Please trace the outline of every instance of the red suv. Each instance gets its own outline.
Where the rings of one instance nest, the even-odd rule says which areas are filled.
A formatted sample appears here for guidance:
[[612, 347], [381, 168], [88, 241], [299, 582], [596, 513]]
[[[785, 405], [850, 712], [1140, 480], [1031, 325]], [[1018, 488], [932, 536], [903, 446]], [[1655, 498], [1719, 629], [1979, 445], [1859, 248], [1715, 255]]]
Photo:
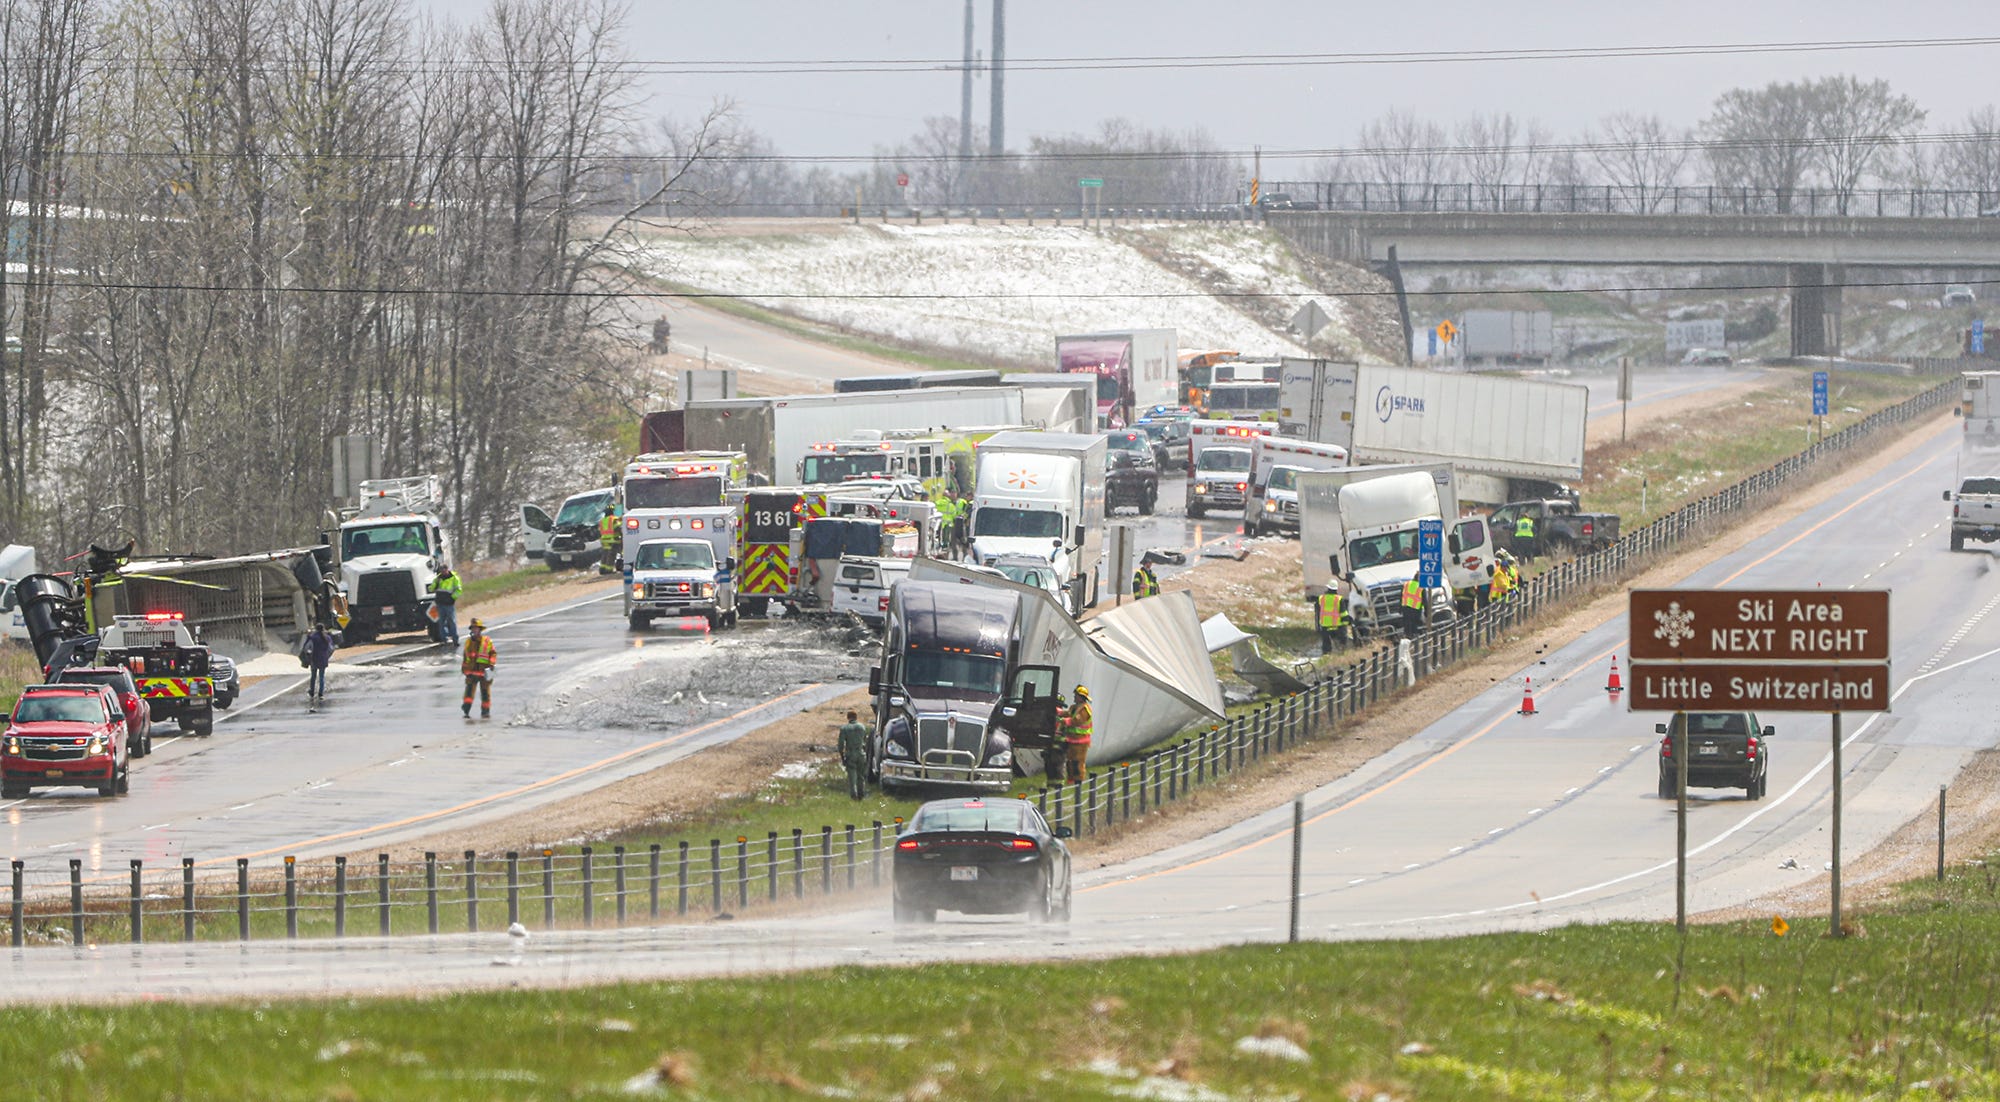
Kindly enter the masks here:
[[0, 798], [17, 799], [25, 797], [33, 786], [95, 786], [102, 797], [126, 794], [130, 780], [127, 724], [118, 701], [109, 689], [95, 685], [37, 685], [24, 688], [0, 742]]
[[140, 694], [130, 672], [118, 667], [73, 667], [57, 672], [52, 683], [100, 685], [111, 690], [118, 703], [127, 726], [127, 742], [130, 758], [144, 758], [152, 752], [152, 719], [150, 703]]

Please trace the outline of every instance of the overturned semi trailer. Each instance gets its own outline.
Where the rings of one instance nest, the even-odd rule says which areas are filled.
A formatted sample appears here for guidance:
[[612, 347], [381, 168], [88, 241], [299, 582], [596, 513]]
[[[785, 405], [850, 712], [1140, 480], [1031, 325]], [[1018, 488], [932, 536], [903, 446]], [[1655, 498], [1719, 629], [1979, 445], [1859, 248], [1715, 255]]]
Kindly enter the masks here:
[[204, 642], [230, 652], [288, 651], [311, 628], [314, 606], [312, 589], [320, 586], [321, 574], [315, 548], [294, 548], [226, 558], [161, 560], [143, 559], [127, 563], [93, 589], [93, 617], [97, 624], [109, 624], [117, 614], [180, 613], [187, 623], [201, 626]]
[[[1175, 592], [1103, 610], [1079, 624], [1046, 591], [935, 560], [918, 559], [910, 573], [911, 580], [947, 582], [1006, 589], [1019, 594], [1019, 662], [1060, 667], [1060, 691], [1067, 696], [1078, 683], [1090, 689], [1094, 727], [1090, 764], [1123, 761], [1195, 724], [1221, 720], [1224, 705], [1191, 595]], [[1034, 773], [1040, 762], [1024, 762], [1024, 771]]]

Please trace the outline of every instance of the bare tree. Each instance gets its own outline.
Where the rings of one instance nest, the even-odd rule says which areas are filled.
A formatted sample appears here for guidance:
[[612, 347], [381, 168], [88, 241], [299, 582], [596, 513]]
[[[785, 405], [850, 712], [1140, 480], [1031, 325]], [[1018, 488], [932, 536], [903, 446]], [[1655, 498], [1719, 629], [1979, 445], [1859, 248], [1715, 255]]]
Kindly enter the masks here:
[[[1794, 196], [1813, 164], [1814, 120], [1809, 84], [1775, 82], [1761, 89], [1733, 89], [1720, 96], [1701, 128], [1712, 176], [1718, 186], [1769, 193], [1769, 208], [1782, 213], [1791, 212]], [[1746, 202], [1746, 210], [1762, 204]]]
[[1950, 186], [1979, 193], [1982, 208], [2000, 204], [2000, 111], [1990, 104], [1972, 111], [1960, 127], [1964, 137], [1944, 145], [1940, 155], [1940, 169]]
[[1813, 82], [1809, 99], [1815, 141], [1814, 158], [1835, 197], [1839, 213], [1847, 214], [1851, 199], [1862, 183], [1884, 170], [1905, 137], [1917, 132], [1926, 115], [1910, 98], [1894, 93], [1885, 80], [1864, 82], [1849, 75]]
[[1589, 158], [1606, 184], [1630, 197], [1630, 209], [1643, 213], [1658, 210], [1673, 187], [1680, 184], [1690, 155], [1686, 133], [1670, 126], [1657, 115], [1639, 115], [1621, 112], [1605, 117], [1586, 137]]
[[1448, 139], [1442, 126], [1416, 117], [1413, 113], [1396, 109], [1366, 124], [1360, 134], [1361, 156], [1373, 179], [1389, 186], [1399, 209], [1421, 209], [1432, 201], [1434, 185], [1440, 182], [1440, 172], [1449, 160]]

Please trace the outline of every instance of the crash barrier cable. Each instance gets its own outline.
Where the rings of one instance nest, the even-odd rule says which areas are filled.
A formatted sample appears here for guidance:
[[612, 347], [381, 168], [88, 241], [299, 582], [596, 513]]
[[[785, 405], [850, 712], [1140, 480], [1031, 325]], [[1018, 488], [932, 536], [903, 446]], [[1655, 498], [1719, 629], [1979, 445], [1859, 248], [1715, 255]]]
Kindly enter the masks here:
[[[654, 842], [641, 857], [623, 844], [604, 854], [595, 846], [483, 855], [474, 851], [401, 862], [382, 852], [373, 863], [284, 857], [276, 869], [235, 858], [234, 869], [204, 870], [190, 857], [160, 868], [133, 858], [126, 877], [98, 870], [86, 878], [81, 858], [36, 870], [23, 860], [11, 861], [8, 915], [10, 945], [114, 941], [346, 937], [351, 919], [381, 935], [417, 932], [477, 932], [496, 901], [504, 901], [508, 923], [547, 929], [596, 926], [604, 903], [618, 926], [630, 922], [643, 891], [645, 921], [682, 917], [801, 905], [810, 898], [883, 889], [898, 826], [877, 822], [822, 826], [678, 845], [670, 853]], [[1402, 644], [1379, 645], [1292, 695], [1275, 698], [1128, 762], [1091, 768], [1086, 780], [1040, 787], [1029, 797], [1049, 822], [1083, 838], [1120, 828], [1254, 763], [1328, 733], [1400, 690], [1450, 669], [1516, 629], [1644, 566], [1889, 426], [1912, 420], [1954, 400], [1955, 379], [1865, 418], [1763, 471], [1664, 515], [1606, 547], [1585, 550], [1528, 580], [1506, 598]]]

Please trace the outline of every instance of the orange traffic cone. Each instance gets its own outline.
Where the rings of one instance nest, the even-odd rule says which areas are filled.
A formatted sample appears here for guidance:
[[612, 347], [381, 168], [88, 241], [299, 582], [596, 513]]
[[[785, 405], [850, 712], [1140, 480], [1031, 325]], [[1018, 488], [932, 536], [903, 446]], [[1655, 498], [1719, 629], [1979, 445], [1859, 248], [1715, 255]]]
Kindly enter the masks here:
[[1524, 695], [1518, 715], [1531, 716], [1537, 714], [1532, 694], [1532, 677], [1524, 677]]
[[1605, 690], [1610, 693], [1622, 692], [1622, 684], [1615, 654], [1611, 657], [1611, 664], [1608, 682]]

